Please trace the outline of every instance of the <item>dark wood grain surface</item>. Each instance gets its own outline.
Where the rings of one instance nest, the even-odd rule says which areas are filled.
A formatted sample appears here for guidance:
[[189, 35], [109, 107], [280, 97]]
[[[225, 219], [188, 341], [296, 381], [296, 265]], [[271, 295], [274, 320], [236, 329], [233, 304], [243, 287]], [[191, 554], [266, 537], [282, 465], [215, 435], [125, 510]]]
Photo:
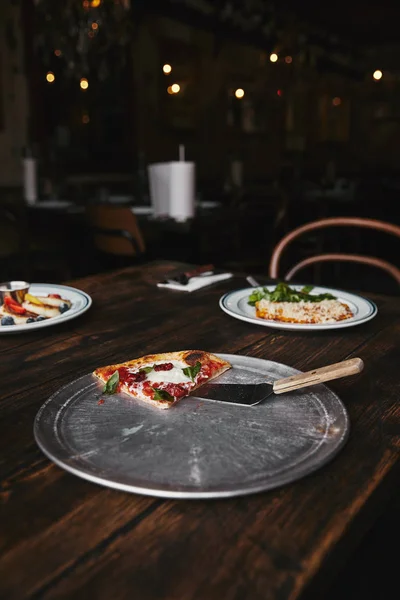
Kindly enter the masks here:
[[[398, 405], [400, 310], [398, 298], [374, 296], [380, 314], [366, 325], [329, 332], [307, 333], [283, 332], [234, 320], [220, 310], [217, 299], [227, 290], [247, 286], [242, 276], [190, 294], [159, 289], [154, 284], [178, 263], [155, 263], [71, 282], [92, 296], [94, 305], [86, 314], [67, 323], [32, 333], [0, 337], [1, 380], [0, 429], [1, 526], [0, 531], [0, 598], [74, 598], [162, 600], [250, 600], [267, 599], [286, 600], [313, 596], [323, 598], [324, 587], [365, 531], [383, 510], [398, 483], [400, 446]], [[170, 501], [119, 492], [86, 482], [53, 465], [36, 446], [32, 431], [34, 418], [42, 403], [59, 387], [103, 364], [119, 362], [148, 353], [170, 351], [189, 348], [240, 354], [275, 360], [303, 370], [360, 355], [366, 364], [362, 375], [330, 383], [345, 403], [351, 418], [351, 433], [347, 445], [331, 463], [312, 475], [280, 489], [248, 497], [215, 501]]]

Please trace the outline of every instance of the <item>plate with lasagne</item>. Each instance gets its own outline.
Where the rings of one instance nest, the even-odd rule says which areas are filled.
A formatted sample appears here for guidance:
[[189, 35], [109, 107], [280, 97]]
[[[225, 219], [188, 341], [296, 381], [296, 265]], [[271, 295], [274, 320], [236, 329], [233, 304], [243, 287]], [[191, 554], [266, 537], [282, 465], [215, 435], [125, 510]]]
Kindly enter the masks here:
[[220, 302], [221, 309], [232, 317], [255, 324], [274, 328], [290, 330], [328, 330], [349, 327], [365, 323], [377, 315], [377, 307], [373, 302], [361, 296], [341, 290], [309, 285], [288, 285], [285, 281], [278, 284], [255, 288], [246, 288], [228, 293], [221, 297]]
[[2, 289], [2, 301], [0, 307], [0, 334], [21, 333], [55, 325], [78, 317], [89, 309], [92, 303], [91, 297], [81, 290], [68, 286], [53, 284], [31, 283], [24, 290]]

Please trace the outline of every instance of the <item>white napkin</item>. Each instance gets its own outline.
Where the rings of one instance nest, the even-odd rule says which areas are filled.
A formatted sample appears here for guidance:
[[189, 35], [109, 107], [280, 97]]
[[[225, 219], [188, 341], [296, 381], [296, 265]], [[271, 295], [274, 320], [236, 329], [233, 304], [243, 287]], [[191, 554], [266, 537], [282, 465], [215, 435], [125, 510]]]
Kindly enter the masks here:
[[207, 286], [213, 283], [225, 280], [230, 278], [234, 275], [231, 273], [223, 273], [221, 274], [217, 274], [205, 276], [192, 277], [187, 285], [183, 285], [178, 283], [157, 283], [158, 287], [181, 291], [191, 292]]

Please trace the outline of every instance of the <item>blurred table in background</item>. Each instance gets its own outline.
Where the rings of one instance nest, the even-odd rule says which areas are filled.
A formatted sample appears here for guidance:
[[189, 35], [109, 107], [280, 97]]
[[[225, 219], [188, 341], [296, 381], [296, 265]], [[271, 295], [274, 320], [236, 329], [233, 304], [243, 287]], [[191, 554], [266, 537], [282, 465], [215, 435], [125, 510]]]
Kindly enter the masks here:
[[[73, 276], [77, 277], [127, 265], [112, 262], [94, 253], [90, 232], [86, 216], [86, 206], [99, 202], [116, 206], [129, 207], [136, 216], [147, 246], [146, 260], [158, 259], [181, 260], [200, 263], [208, 261], [225, 268], [265, 273], [274, 246], [287, 232], [302, 224], [322, 217], [341, 216], [372, 216], [379, 219], [382, 206], [388, 210], [385, 200], [373, 192], [375, 200], [372, 204], [366, 186], [359, 185], [355, 192], [353, 184], [349, 185], [287, 191], [281, 186], [271, 184], [245, 187], [234, 194], [208, 199], [200, 191], [194, 219], [180, 223], [168, 218], [154, 218], [150, 201], [141, 204], [133, 191], [109, 190], [102, 199], [98, 191], [99, 177], [86, 176], [69, 177], [69, 183], [92, 186], [91, 191], [81, 197], [65, 195], [58, 198], [39, 199], [34, 205], [23, 205], [21, 189], [12, 197], [12, 204], [23, 212], [29, 239], [29, 249], [34, 279], [47, 277], [54, 281]], [[315, 251], [338, 251], [338, 244], [346, 251], [361, 252], [361, 240], [357, 231], [348, 241], [345, 236], [338, 237], [323, 248], [312, 237], [302, 240], [302, 246], [297, 249], [299, 256], [304, 257]], [[383, 258], [391, 259], [394, 251], [389, 241], [389, 247], [382, 247]], [[378, 239], [378, 251], [382, 248]]]
[[[251, 203], [247, 201], [233, 207], [224, 205], [215, 201], [202, 200], [197, 203], [195, 217], [182, 223], [169, 218], [153, 218], [153, 211], [151, 205], [133, 205], [129, 202], [123, 202], [120, 206], [129, 207], [137, 219], [148, 249], [148, 259], [162, 258], [199, 262], [208, 261], [232, 268], [244, 267], [257, 264], [265, 271], [269, 256], [275, 241], [275, 230], [279, 206], [276, 202], [263, 204], [255, 201]], [[25, 207], [28, 229], [33, 241], [31, 250], [64, 254], [73, 276], [82, 276], [102, 267], [98, 259], [91, 266], [91, 237], [86, 215], [85, 205], [62, 199], [46, 199]], [[113, 206], [119, 206], [119, 202], [109, 202]], [[104, 261], [105, 268], [108, 268], [108, 262]], [[121, 265], [113, 264], [114, 268]]]

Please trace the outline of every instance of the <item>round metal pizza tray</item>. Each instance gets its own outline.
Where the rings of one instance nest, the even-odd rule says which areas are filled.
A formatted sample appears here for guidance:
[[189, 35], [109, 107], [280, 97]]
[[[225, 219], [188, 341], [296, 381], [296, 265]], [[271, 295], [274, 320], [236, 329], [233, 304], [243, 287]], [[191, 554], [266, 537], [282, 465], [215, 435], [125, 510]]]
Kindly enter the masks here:
[[[217, 498], [249, 494], [275, 488], [294, 481], [316, 470], [333, 458], [346, 442], [349, 431], [349, 421], [346, 410], [337, 396], [323, 384], [285, 395], [271, 396], [263, 403], [253, 407], [247, 407], [189, 397], [167, 410], [161, 410], [123, 394], [101, 396], [102, 384], [93, 375], [88, 374], [63, 387], [48, 399], [38, 412], [34, 425], [34, 435], [39, 446], [49, 459], [71, 473], [98, 484], [125, 491], [160, 497], [179, 498]], [[218, 354], [234, 366], [217, 380], [226, 383], [255, 383], [274, 380], [298, 373], [295, 369], [275, 362], [239, 355]]]

